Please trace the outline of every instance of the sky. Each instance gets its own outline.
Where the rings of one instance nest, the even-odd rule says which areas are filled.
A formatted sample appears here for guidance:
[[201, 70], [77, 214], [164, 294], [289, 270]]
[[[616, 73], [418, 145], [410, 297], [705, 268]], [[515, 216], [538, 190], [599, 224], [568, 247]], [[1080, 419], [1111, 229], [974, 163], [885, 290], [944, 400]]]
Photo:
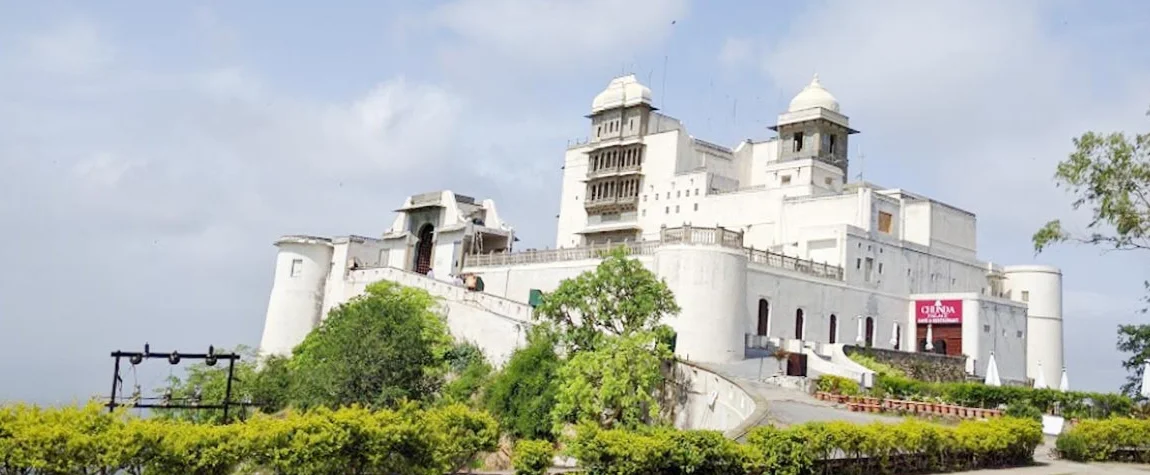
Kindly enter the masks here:
[[[299, 1], [80, 2], [0, 0], [0, 401], [23, 400], [44, 404], [80, 402], [110, 389], [113, 349], [198, 350], [258, 344], [274, 271], [275, 238], [283, 234], [380, 235], [408, 194], [445, 189], [495, 201], [527, 248], [553, 245], [563, 155], [567, 141], [587, 136], [590, 101], [615, 76], [628, 71], [652, 88], [656, 107], [684, 121], [692, 135], [723, 145], [772, 136], [767, 127], [816, 72], [861, 134], [852, 137], [851, 177], [918, 192], [977, 213], [980, 257], [996, 263], [1058, 265], [1064, 272], [1065, 355], [1073, 388], [1113, 391], [1124, 377], [1115, 343], [1116, 325], [1149, 320], [1137, 312], [1150, 271], [1150, 256], [1066, 245], [1035, 256], [1029, 236], [1048, 219], [1061, 218], [1080, 230], [1089, 217], [1070, 210], [1071, 197], [1052, 183], [1053, 167], [1072, 150], [1072, 138], [1086, 131], [1150, 131], [1150, 4], [1141, 2], [1039, 0], [877, 1], [497, 0], [303, 2]], [[164, 363], [127, 376], [128, 384], [155, 385], [172, 370]]]

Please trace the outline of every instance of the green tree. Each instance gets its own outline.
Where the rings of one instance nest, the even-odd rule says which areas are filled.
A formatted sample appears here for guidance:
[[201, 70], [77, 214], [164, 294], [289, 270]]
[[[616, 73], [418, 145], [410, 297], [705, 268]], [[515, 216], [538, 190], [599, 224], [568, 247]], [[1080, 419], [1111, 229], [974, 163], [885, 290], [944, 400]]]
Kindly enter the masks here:
[[555, 351], [556, 337], [544, 329], [537, 327], [529, 332], [526, 346], [516, 349], [500, 372], [495, 375], [484, 394], [485, 407], [500, 423], [503, 431], [517, 438], [552, 439], [550, 414], [555, 403], [557, 388], [556, 380], [558, 371], [563, 363]]
[[468, 342], [455, 345], [445, 356], [449, 371], [446, 383], [442, 391], [442, 395], [446, 401], [468, 402], [477, 396], [490, 379], [493, 369], [478, 346]]
[[666, 333], [667, 329], [659, 323], [663, 317], [677, 315], [680, 309], [667, 285], [640, 262], [627, 256], [627, 249], [620, 247], [609, 252], [594, 271], [585, 272], [572, 279], [563, 280], [555, 291], [545, 294], [540, 305], [536, 309], [535, 318], [555, 326], [565, 345], [571, 351], [595, 350], [603, 335], [627, 335], [639, 332], [659, 331]]
[[663, 380], [662, 363], [671, 358], [670, 350], [655, 338], [655, 332], [643, 332], [603, 339], [595, 350], [576, 353], [558, 372], [559, 387], [552, 415], [555, 433], [559, 433], [567, 423], [591, 422], [605, 428], [633, 428], [659, 423], [660, 407], [656, 394]]
[[[1101, 246], [1111, 250], [1150, 250], [1150, 133], [1128, 136], [1122, 133], [1104, 133], [1088, 132], [1073, 140], [1075, 151], [1066, 159], [1058, 164], [1054, 177], [1056, 184], [1069, 190], [1074, 198], [1071, 206], [1076, 210], [1087, 207], [1093, 216], [1083, 232], [1069, 231], [1060, 220], [1050, 221], [1033, 235], [1033, 241], [1036, 252], [1040, 252], [1052, 244], [1070, 242]], [[1130, 372], [1123, 390], [1133, 396], [1140, 381], [1143, 365], [1150, 355], [1150, 325], [1120, 325], [1118, 332], [1118, 349], [1131, 355], [1122, 365]], [[1143, 282], [1149, 292], [1150, 282]], [[1144, 297], [1144, 301], [1150, 304], [1150, 297]]]
[[365, 293], [333, 309], [323, 323], [295, 348], [290, 366], [294, 378], [291, 401], [300, 407], [323, 406], [333, 407], [356, 404], [372, 407], [389, 407], [404, 399], [427, 400], [436, 395], [448, 370], [445, 358], [453, 343], [442, 318], [437, 312], [439, 302], [424, 290], [383, 281], [369, 285]]

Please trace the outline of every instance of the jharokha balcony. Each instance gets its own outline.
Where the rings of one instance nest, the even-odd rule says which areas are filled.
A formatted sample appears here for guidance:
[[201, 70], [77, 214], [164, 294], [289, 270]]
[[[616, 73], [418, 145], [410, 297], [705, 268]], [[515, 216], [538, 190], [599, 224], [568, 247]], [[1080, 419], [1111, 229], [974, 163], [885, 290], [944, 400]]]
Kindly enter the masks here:
[[685, 226], [662, 229], [658, 240], [612, 242], [569, 248], [469, 255], [466, 259], [466, 267], [491, 267], [560, 262], [593, 259], [597, 259], [612, 249], [623, 246], [634, 256], [653, 255], [656, 249], [663, 245], [678, 245], [682, 244], [718, 246], [741, 250], [747, 253], [750, 263], [788, 270], [831, 280], [844, 280], [842, 267], [812, 261], [769, 251], [743, 247], [743, 233], [722, 228], [705, 228]]

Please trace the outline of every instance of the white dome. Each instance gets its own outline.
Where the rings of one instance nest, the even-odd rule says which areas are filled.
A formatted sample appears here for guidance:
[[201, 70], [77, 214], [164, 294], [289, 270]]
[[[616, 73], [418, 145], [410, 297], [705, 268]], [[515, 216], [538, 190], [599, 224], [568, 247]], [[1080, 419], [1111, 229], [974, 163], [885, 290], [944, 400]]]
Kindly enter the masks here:
[[811, 83], [792, 99], [788, 108], [788, 112], [793, 112], [820, 107], [839, 113], [839, 104], [833, 95], [822, 86], [819, 81], [816, 73]]
[[592, 106], [592, 114], [607, 109], [623, 106], [630, 106], [642, 103], [651, 104], [651, 93], [650, 89], [638, 82], [634, 74], [613, 78], [606, 88], [594, 98]]

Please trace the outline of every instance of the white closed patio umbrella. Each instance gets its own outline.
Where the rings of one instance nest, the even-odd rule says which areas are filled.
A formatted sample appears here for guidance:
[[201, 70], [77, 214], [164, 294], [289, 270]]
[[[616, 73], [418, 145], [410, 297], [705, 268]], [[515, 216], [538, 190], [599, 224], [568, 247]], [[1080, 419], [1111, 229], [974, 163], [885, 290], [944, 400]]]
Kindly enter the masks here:
[[933, 339], [932, 324], [928, 324], [927, 327], [925, 339], [926, 339], [925, 347], [926, 351], [934, 351]]
[[1000, 386], [1002, 385], [997, 366], [994, 354], [995, 353], [991, 352], [987, 367], [986, 375], [983, 383], [990, 386]]
[[1069, 385], [1067, 372], [1065, 367], [1063, 367], [1061, 376], [1061, 380], [1059, 386], [1059, 391], [1066, 392], [1070, 390]]
[[1139, 393], [1141, 396], [1150, 398], [1150, 361], [1144, 363], [1141, 385]]
[[1038, 389], [1047, 389], [1048, 387], [1044, 374], [1042, 363], [1038, 361], [1037, 366], [1036, 374], [1033, 385], [1033, 388]]

